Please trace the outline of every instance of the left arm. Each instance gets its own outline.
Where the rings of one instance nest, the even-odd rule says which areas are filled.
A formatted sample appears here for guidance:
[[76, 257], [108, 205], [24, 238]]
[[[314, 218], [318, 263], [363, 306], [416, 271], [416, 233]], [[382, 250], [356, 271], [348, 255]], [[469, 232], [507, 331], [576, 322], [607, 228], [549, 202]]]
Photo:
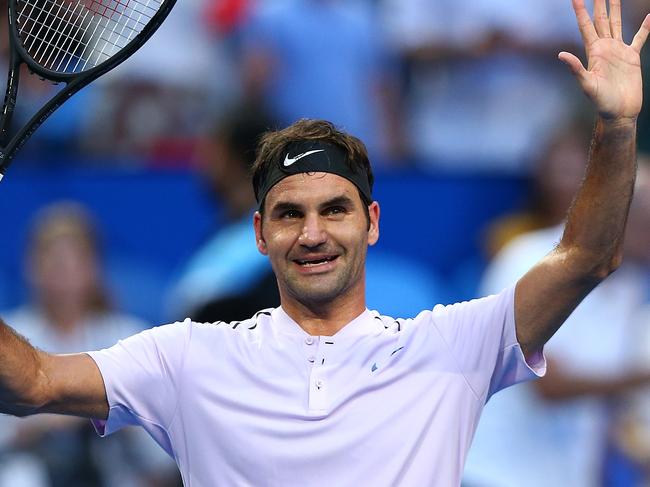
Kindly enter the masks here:
[[584, 180], [569, 212], [563, 236], [557, 248], [543, 259], [518, 281], [515, 296], [515, 316], [517, 337], [525, 354], [532, 354], [543, 346], [586, 295], [600, 282], [618, 267], [622, 259], [622, 241], [636, 174], [636, 120], [642, 104], [642, 86], [639, 54], [650, 32], [650, 15], [646, 18], [631, 45], [626, 45], [622, 39], [620, 0], [609, 0], [610, 14], [607, 13], [606, 0], [595, 0], [593, 23], [586, 10], [583, 0], [573, 0], [573, 5], [586, 49], [588, 64], [586, 69], [574, 54], [563, 52], [558, 56], [571, 70], [585, 92], [597, 108], [598, 115], [591, 153]]

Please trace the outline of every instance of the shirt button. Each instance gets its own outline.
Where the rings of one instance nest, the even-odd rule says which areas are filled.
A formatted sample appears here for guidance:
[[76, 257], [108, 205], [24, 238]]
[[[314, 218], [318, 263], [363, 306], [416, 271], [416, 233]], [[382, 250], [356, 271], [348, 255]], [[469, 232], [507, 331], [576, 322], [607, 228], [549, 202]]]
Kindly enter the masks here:
[[324, 384], [323, 380], [319, 379], [315, 382], [317, 389], [321, 389], [324, 385]]
[[314, 356], [310, 356], [308, 359], [308, 360], [310, 363], [314, 363], [315, 362], [315, 358]]
[[314, 340], [312, 336], [307, 336], [305, 339], [305, 343], [308, 345], [312, 345], [314, 342]]

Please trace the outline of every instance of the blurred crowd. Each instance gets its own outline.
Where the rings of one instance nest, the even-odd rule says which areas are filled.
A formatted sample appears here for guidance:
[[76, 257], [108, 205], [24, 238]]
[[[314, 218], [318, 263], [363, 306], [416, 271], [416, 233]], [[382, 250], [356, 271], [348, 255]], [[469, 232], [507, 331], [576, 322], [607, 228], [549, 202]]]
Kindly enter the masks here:
[[[38, 348], [56, 353], [71, 353], [105, 348], [147, 327], [141, 320], [117, 311], [107, 290], [101, 267], [100, 243], [92, 214], [78, 203], [61, 201], [44, 208], [34, 219], [26, 252], [25, 270], [30, 287], [29, 299], [16, 309], [3, 313], [3, 317], [12, 324]], [[43, 415], [19, 419], [0, 416], [0, 486], [39, 487], [97, 486], [102, 487], [174, 487], [179, 485], [175, 466], [142, 431], [133, 429], [101, 442], [88, 420], [52, 415]]]
[[[194, 0], [179, 3], [154, 38], [128, 61], [78, 94], [47, 122], [25, 148], [21, 157], [37, 164], [43, 161], [82, 161], [86, 164], [163, 166], [191, 165], [199, 140], [218, 118], [243, 103], [264, 108], [282, 127], [302, 117], [328, 119], [361, 138], [368, 146], [378, 167], [413, 165], [436, 171], [501, 172], [528, 174], [539, 151], [544, 147], [556, 126], [577, 111], [585, 110], [583, 97], [565, 67], [556, 59], [559, 50], [582, 51], [570, 1], [562, 0], [471, 0]], [[57, 87], [25, 75], [15, 125], [21, 125]], [[648, 6], [643, 0], [629, 0], [623, 3], [630, 37]], [[7, 39], [0, 39], [0, 66], [7, 66]], [[649, 138], [648, 108], [643, 115], [642, 132]]]
[[[579, 36], [569, 0], [179, 0], [171, 16], [147, 45], [130, 60], [74, 97], [31, 138], [16, 164], [75, 164], [148, 168], [178, 167], [195, 170], [221, 207], [220, 224], [186, 262], [160, 304], [171, 320], [190, 316], [197, 321], [238, 320], [280, 303], [274, 277], [251, 237], [250, 218], [256, 207], [248, 176], [258, 138], [268, 128], [281, 127], [303, 117], [328, 119], [366, 141], [377, 171], [389, 176], [410, 167], [431, 174], [509, 174], [527, 181], [527, 202], [490, 223], [482, 238], [486, 266], [471, 275], [470, 297], [497, 292], [515, 281], [558, 242], [566, 212], [583, 175], [594, 116], [567, 70], [556, 58], [560, 49], [581, 53]], [[646, 103], [639, 125], [639, 178], [628, 224], [625, 265], [586, 299], [546, 347], [550, 371], [545, 379], [501, 392], [487, 406], [466, 466], [466, 487], [573, 486], [650, 486], [650, 156], [650, 103]], [[61, 353], [101, 348], [151, 325], [121, 311], [107, 290], [98, 228], [90, 209], [66, 200], [52, 204], [35, 215], [24, 264], [30, 293], [24, 304], [1, 315], [39, 348]], [[20, 420], [0, 416], [0, 486], [179, 486], [175, 466], [136, 430], [101, 441], [87, 422], [49, 417]], [[406, 316], [453, 298], [436, 269], [424, 270], [415, 257], [375, 249], [368, 256], [368, 305], [390, 315]], [[26, 75], [21, 86], [16, 124], [23, 122], [57, 88]], [[648, 9], [647, 0], [626, 0], [623, 6], [631, 36]], [[6, 38], [0, 38], [0, 66], [6, 66]], [[650, 52], [647, 48], [644, 67], [650, 80]], [[6, 0], [0, 0], [0, 16], [6, 15]]]

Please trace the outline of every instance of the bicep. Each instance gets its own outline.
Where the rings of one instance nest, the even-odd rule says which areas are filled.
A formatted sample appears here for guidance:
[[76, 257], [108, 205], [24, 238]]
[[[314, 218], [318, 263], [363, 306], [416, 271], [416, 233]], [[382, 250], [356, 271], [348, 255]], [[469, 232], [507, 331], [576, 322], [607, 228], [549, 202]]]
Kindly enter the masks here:
[[515, 293], [515, 318], [517, 338], [526, 355], [533, 353], [546, 343], [590, 291], [598, 284], [599, 280], [585, 277], [585, 273], [579, 271], [576, 256], [570, 255], [570, 251], [557, 248], [542, 259], [517, 282]]
[[84, 353], [60, 355], [43, 354], [44, 396], [43, 405], [38, 412], [53, 413], [71, 415], [97, 419], [107, 419], [109, 409], [104, 382], [98, 366], [90, 356]]

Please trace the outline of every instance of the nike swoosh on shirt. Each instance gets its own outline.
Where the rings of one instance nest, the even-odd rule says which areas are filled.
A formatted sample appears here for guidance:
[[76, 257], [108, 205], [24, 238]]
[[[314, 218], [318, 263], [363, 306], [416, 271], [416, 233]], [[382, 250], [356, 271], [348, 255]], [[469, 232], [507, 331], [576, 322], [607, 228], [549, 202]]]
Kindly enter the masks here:
[[297, 161], [305, 157], [315, 153], [322, 152], [325, 150], [322, 149], [318, 150], [314, 150], [305, 152], [294, 157], [289, 157], [288, 153], [285, 157], [283, 164], [286, 168], [287, 167], [293, 164]]

